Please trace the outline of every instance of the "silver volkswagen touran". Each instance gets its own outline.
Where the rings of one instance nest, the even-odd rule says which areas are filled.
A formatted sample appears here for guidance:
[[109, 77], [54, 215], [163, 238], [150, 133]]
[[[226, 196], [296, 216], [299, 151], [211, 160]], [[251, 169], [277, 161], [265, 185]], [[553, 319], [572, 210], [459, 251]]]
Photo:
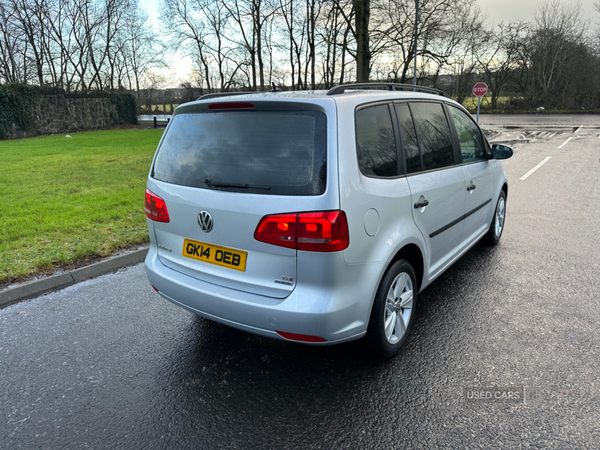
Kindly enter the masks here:
[[178, 107], [159, 144], [148, 178], [145, 205], [151, 245], [145, 264], [150, 283], [163, 298], [204, 317], [246, 331], [278, 339], [320, 345], [335, 344], [365, 337], [373, 351], [383, 356], [394, 356], [406, 339], [414, 319], [418, 293], [482, 238], [494, 245], [500, 240], [504, 225], [508, 187], [501, 160], [512, 155], [511, 147], [490, 145], [470, 114], [459, 104], [445, 97], [439, 90], [394, 84], [356, 84], [339, 86], [328, 91], [209, 95]]

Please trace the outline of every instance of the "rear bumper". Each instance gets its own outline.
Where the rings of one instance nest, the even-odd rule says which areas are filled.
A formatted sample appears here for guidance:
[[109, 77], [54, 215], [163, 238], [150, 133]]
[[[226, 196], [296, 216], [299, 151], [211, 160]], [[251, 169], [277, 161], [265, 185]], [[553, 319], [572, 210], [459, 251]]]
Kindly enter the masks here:
[[[310, 263], [302, 270], [302, 259], [299, 254], [298, 281], [291, 295], [283, 299], [262, 296], [208, 283], [181, 273], [163, 265], [152, 245], [145, 262], [148, 279], [161, 296], [177, 305], [206, 318], [246, 331], [275, 339], [284, 340], [276, 331], [320, 337], [327, 341], [315, 345], [330, 345], [361, 338], [366, 332], [373, 299], [384, 264], [349, 265], [344, 262], [341, 253], [310, 254]], [[303, 282], [303, 273], [305, 278], [312, 283]]]

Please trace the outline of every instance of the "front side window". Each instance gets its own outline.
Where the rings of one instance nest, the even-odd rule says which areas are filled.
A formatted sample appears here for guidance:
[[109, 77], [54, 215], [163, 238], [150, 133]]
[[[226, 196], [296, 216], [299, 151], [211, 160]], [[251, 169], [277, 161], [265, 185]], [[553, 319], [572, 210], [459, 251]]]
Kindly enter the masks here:
[[359, 166], [362, 173], [368, 176], [387, 177], [399, 176], [398, 155], [396, 141], [390, 111], [388, 105], [384, 104], [363, 108], [357, 111], [356, 116], [356, 130], [357, 152]]
[[462, 155], [463, 162], [473, 162], [482, 160], [485, 158], [484, 147], [480, 130], [470, 117], [461, 110], [452, 106], [449, 109], [457, 133]]
[[452, 138], [447, 119], [442, 104], [438, 103], [420, 103], [416, 102], [410, 104], [417, 132], [423, 163], [423, 170], [431, 170], [446, 167], [454, 164], [454, 156]]
[[151, 177], [161, 181], [186, 186], [270, 195], [318, 195], [324, 193], [326, 185], [327, 117], [322, 111], [277, 112], [265, 111], [223, 111], [206, 113], [183, 113], [175, 116], [158, 151]]

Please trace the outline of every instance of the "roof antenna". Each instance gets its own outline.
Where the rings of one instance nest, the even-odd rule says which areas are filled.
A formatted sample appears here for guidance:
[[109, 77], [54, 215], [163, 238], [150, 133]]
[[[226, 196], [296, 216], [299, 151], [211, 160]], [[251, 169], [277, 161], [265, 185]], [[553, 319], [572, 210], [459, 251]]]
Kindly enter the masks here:
[[272, 82], [272, 91], [270, 92], [277, 92], [277, 88], [274, 82]]

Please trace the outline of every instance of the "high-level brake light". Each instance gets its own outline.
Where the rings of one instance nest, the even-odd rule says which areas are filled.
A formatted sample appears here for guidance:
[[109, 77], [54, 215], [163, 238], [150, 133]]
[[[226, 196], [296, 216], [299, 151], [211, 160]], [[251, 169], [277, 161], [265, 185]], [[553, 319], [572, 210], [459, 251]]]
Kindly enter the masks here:
[[253, 109], [256, 107], [252, 103], [244, 102], [228, 102], [224, 103], [214, 103], [207, 105], [210, 110], [237, 109]]

